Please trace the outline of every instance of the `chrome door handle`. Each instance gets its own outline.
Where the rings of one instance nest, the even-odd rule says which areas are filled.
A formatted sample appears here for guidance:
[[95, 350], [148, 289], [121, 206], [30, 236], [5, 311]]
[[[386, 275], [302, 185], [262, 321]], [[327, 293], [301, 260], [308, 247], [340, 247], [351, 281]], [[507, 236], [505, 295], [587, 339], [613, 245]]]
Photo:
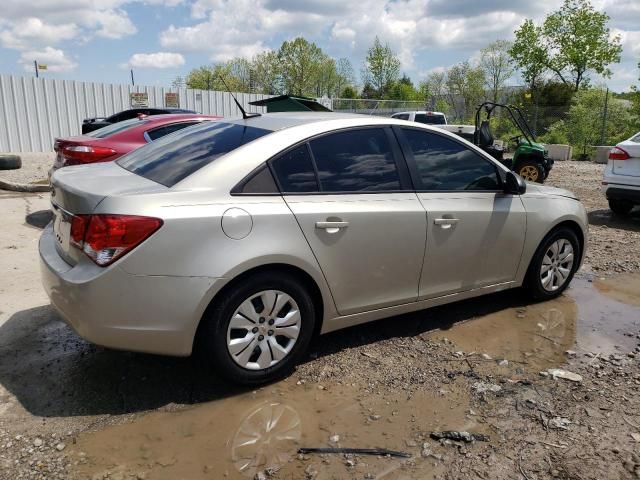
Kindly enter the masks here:
[[451, 226], [459, 222], [459, 219], [455, 218], [438, 218], [434, 219], [434, 224], [440, 226], [444, 229], [451, 228]]
[[349, 223], [350, 222], [344, 221], [320, 221], [315, 223], [315, 227], [318, 229], [323, 229], [330, 230], [344, 228], [348, 227]]

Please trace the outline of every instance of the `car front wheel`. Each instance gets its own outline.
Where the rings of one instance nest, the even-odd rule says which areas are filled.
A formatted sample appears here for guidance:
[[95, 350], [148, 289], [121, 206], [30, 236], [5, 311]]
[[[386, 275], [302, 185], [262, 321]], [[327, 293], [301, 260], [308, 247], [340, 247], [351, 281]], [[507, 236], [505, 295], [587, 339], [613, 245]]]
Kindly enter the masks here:
[[264, 383], [278, 379], [290, 372], [300, 358], [307, 350], [314, 330], [315, 314], [312, 298], [297, 279], [279, 273], [273, 274], [265, 272], [249, 278], [232, 289], [227, 289], [215, 303], [203, 320], [203, 324], [199, 332], [200, 353], [208, 364], [233, 383], [247, 384]]
[[538, 248], [532, 260], [526, 277], [525, 286], [529, 291], [533, 298], [540, 300], [547, 300], [559, 296], [568, 286], [578, 267], [581, 254], [581, 246], [574, 231], [566, 227], [560, 227], [547, 235]]

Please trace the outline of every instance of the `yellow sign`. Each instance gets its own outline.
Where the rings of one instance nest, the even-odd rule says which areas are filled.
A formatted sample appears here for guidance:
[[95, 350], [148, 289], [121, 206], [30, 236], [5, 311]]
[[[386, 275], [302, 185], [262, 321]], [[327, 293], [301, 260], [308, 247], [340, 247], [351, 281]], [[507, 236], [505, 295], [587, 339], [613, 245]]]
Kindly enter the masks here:
[[48, 66], [45, 64], [39, 64], [38, 62], [38, 69], [41, 70], [47, 70]]

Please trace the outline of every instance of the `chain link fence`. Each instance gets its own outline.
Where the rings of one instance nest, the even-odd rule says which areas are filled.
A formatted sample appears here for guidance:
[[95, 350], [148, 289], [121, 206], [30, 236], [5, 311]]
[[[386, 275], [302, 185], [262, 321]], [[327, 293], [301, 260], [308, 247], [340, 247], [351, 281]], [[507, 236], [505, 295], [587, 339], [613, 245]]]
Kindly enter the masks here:
[[[598, 146], [611, 146], [632, 136], [640, 130], [640, 116], [634, 112], [630, 101], [617, 98], [607, 90], [594, 88], [577, 92], [569, 103], [562, 105], [541, 105], [521, 90], [501, 100], [504, 104], [516, 105], [522, 114], [522, 118], [537, 140], [543, 144], [566, 145], [571, 146], [573, 159], [584, 160], [593, 159]], [[474, 125], [476, 111], [481, 100], [469, 101], [460, 96], [445, 94], [431, 97], [425, 102], [363, 99], [332, 99], [332, 107], [333, 111], [388, 116], [402, 111], [421, 110], [437, 111], [446, 114], [449, 125]], [[495, 139], [503, 142], [508, 149], [515, 147], [515, 138], [521, 134], [520, 129], [505, 109], [496, 108], [491, 115], [490, 125]], [[481, 112], [480, 120], [486, 119], [486, 112]]]

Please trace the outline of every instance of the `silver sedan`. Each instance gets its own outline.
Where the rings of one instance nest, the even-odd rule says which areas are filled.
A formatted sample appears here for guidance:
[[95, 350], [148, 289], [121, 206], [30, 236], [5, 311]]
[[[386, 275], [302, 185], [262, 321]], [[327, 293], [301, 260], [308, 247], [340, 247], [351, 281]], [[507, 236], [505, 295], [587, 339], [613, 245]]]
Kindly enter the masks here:
[[236, 382], [259, 383], [287, 374], [305, 352], [315, 334], [523, 285], [536, 299], [550, 299], [562, 294], [584, 257], [587, 229], [585, 209], [570, 191], [527, 183], [471, 144], [443, 130], [395, 119], [328, 113], [282, 113], [205, 124], [187, 128], [133, 152], [114, 163], [69, 167], [57, 171], [52, 178], [54, 222], [44, 230], [40, 243], [43, 284], [54, 306], [79, 334], [94, 343], [118, 349], [184, 356], [197, 349], [220, 373]]

